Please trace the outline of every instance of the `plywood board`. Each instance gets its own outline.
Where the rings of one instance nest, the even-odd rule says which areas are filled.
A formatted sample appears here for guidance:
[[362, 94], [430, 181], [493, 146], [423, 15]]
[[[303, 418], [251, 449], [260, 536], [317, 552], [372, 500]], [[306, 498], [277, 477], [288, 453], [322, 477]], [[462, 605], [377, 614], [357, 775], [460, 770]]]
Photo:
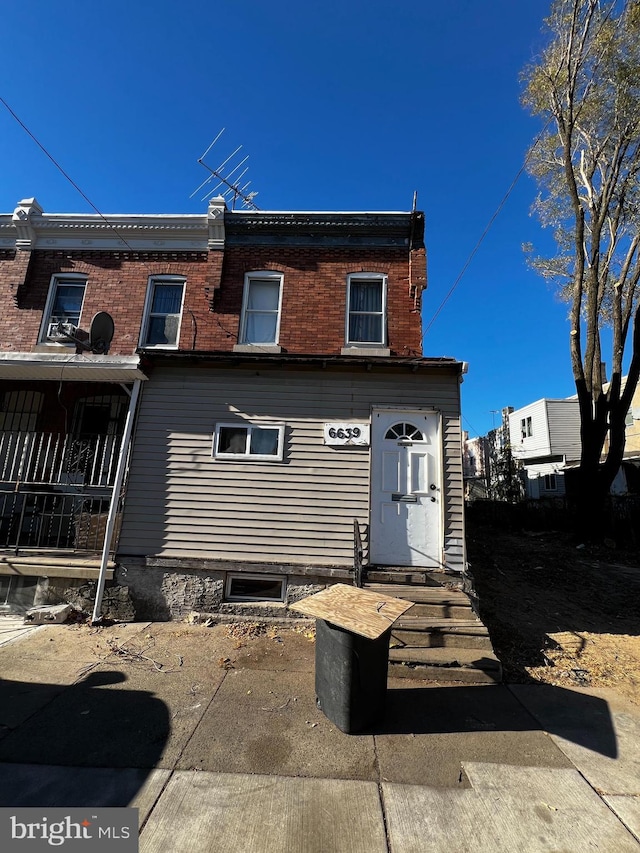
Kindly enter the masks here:
[[343, 584], [336, 584], [299, 602], [289, 605], [291, 609], [309, 616], [323, 619], [337, 626], [370, 639], [376, 639], [389, 629], [400, 616], [413, 606], [413, 602], [396, 598]]

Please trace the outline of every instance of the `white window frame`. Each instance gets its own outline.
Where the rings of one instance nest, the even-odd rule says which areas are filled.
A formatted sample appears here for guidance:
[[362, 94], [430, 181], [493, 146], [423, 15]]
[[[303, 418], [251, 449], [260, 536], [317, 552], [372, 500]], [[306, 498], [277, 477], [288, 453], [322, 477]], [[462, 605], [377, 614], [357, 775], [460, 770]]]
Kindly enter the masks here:
[[[227, 575], [225, 586], [225, 600], [238, 602], [247, 601], [253, 601], [284, 602], [286, 597], [286, 577], [282, 576], [263, 574], [255, 574], [236, 573]], [[237, 595], [232, 595], [231, 590], [232, 584], [234, 580], [251, 580], [268, 581], [280, 583], [281, 587], [281, 593], [279, 597], [273, 597], [266, 598], [257, 594], [255, 596], [247, 595], [243, 596]]]
[[[282, 309], [283, 286], [284, 276], [282, 272], [268, 271], [253, 271], [245, 273], [244, 280], [243, 298], [240, 322], [238, 341], [240, 345], [260, 347], [278, 345], [279, 341], [280, 328]], [[248, 314], [247, 308], [250, 288], [252, 281], [258, 281], [263, 280], [277, 281], [279, 285], [279, 293], [275, 334], [275, 340], [267, 342], [253, 342], [247, 340], [246, 329]]]
[[[347, 292], [345, 326], [345, 341], [348, 346], [361, 347], [367, 347], [376, 346], [385, 347], [387, 344], [387, 286], [388, 278], [386, 274], [371, 272], [361, 272], [349, 274], [347, 278]], [[351, 297], [351, 286], [352, 282], [361, 282], [363, 281], [382, 282], [382, 304], [380, 312], [353, 312], [358, 314], [363, 313], [369, 315], [381, 316], [381, 339], [376, 341], [353, 341], [350, 337]]]
[[[212, 449], [212, 457], [218, 461], [236, 461], [251, 462], [258, 461], [281, 462], [284, 456], [285, 423], [235, 421], [237, 422], [223, 422], [215, 424]], [[278, 449], [276, 454], [253, 454], [249, 453], [252, 429], [270, 429], [278, 431]], [[247, 429], [247, 438], [245, 444], [245, 451], [241, 453], [218, 452], [220, 432], [222, 428]]]
[[521, 439], [523, 440], [529, 437], [533, 437], [532, 420], [532, 416], [526, 416], [525, 418], [521, 418], [520, 424], [521, 430]]
[[[183, 312], [186, 288], [186, 277], [181, 275], [151, 275], [148, 280], [147, 291], [145, 299], [139, 342], [139, 347], [146, 349], [154, 349], [175, 350], [179, 349], [180, 337]], [[173, 344], [151, 344], [147, 343], [150, 320], [152, 316], [151, 310], [155, 288], [157, 284], [161, 285], [166, 284], [182, 284], [182, 295], [180, 306], [176, 336], [176, 342]], [[174, 316], [164, 314], [161, 316]]]
[[38, 339], [38, 343], [59, 346], [75, 347], [75, 342], [61, 338], [50, 338], [48, 334], [51, 323], [51, 316], [54, 306], [57, 289], [59, 285], [67, 283], [77, 286], [83, 285], [83, 295], [77, 325], [79, 328], [86, 295], [86, 288], [88, 280], [88, 274], [72, 273], [57, 273], [52, 275]]
[[551, 472], [543, 475], [544, 479], [544, 491], [558, 491], [557, 476], [555, 472]]

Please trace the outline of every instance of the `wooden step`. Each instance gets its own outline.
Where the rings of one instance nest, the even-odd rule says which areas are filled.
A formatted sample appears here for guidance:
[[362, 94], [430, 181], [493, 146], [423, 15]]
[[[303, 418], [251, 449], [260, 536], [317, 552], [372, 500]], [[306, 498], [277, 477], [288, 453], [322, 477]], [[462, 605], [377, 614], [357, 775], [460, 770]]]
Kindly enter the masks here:
[[406, 613], [416, 617], [435, 618], [446, 618], [454, 620], [461, 620], [470, 619], [473, 615], [473, 611], [470, 604], [453, 605], [446, 603], [439, 604], [437, 603], [417, 603]]
[[487, 651], [472, 649], [427, 648], [416, 648], [412, 649], [389, 649], [389, 676], [394, 677], [403, 677], [436, 681], [475, 683], [496, 683], [501, 681], [502, 671], [500, 662], [494, 654]]
[[426, 603], [455, 605], [471, 607], [470, 598], [460, 590], [440, 587], [426, 587], [406, 585], [366, 583], [364, 589], [386, 595], [413, 601], [417, 603]]
[[460, 574], [449, 572], [433, 570], [420, 570], [401, 568], [386, 568], [378, 568], [366, 569], [366, 577], [368, 582], [373, 583], [396, 584], [411, 584], [429, 586], [447, 586], [453, 588], [461, 588], [463, 580]]
[[453, 626], [457, 629], [467, 629], [471, 630], [476, 629], [485, 633], [488, 633], [487, 629], [479, 619], [475, 617], [455, 620], [444, 617], [417, 617], [409, 614], [414, 614], [414, 608], [412, 608], [396, 620], [394, 624], [394, 629], [421, 630], [441, 629]]
[[391, 634], [391, 646], [396, 648], [415, 647], [443, 647], [493, 650], [488, 630], [478, 618], [466, 619], [436, 618], [410, 616], [415, 607], [395, 621]]
[[453, 619], [448, 626], [406, 630], [394, 628], [392, 629], [390, 642], [392, 648], [450, 648], [483, 649], [492, 652], [493, 648], [486, 628], [482, 627], [465, 628], [457, 627]]

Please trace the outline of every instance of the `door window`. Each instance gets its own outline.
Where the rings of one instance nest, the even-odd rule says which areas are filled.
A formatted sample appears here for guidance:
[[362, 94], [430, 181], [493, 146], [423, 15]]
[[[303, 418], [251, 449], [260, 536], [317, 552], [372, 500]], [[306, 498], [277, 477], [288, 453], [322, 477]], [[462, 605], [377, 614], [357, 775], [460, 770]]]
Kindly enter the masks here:
[[394, 425], [388, 429], [385, 435], [385, 440], [406, 439], [413, 441], [425, 441], [425, 438], [422, 432], [416, 427], [410, 423], [402, 422]]

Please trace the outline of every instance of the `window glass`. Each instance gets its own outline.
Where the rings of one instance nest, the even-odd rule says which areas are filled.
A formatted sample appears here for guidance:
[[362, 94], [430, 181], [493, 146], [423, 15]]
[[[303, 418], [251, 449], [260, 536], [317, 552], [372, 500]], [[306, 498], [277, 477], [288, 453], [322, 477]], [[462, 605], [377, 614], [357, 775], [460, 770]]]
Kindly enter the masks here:
[[166, 282], [154, 280], [151, 284], [152, 292], [146, 323], [146, 329], [143, 346], [177, 346], [179, 333], [184, 286], [184, 282]]
[[214, 457], [225, 458], [239, 458], [270, 461], [281, 461], [283, 453], [284, 424], [266, 426], [254, 425], [217, 424], [215, 431], [213, 449]]
[[173, 345], [176, 343], [179, 324], [179, 316], [166, 315], [168, 316], [151, 316], [149, 320], [146, 344], [150, 346], [159, 345]]
[[183, 289], [183, 284], [169, 284], [156, 282], [154, 285], [154, 292], [152, 304], [151, 313], [180, 314]]
[[279, 430], [266, 428], [252, 427], [251, 434], [250, 453], [254, 455], [258, 454], [267, 455], [276, 455], [278, 451], [278, 446]]
[[50, 319], [50, 323], [57, 322], [71, 323], [77, 326], [79, 322], [84, 295], [85, 287], [85, 282], [80, 284], [58, 283], [56, 289], [54, 301]]
[[363, 343], [384, 343], [384, 290], [382, 278], [364, 280], [351, 279], [349, 289], [349, 305], [348, 338], [350, 342]]
[[277, 311], [279, 299], [279, 282], [275, 281], [261, 280], [251, 280], [247, 303], [247, 310], [260, 310]]
[[242, 343], [254, 344], [277, 344], [278, 319], [279, 313], [281, 278], [271, 279], [249, 278], [246, 287], [245, 305], [243, 323]]
[[385, 435], [385, 440], [404, 439], [409, 439], [415, 441], [424, 441], [425, 438], [422, 432], [416, 427], [409, 423], [398, 423], [388, 429]]
[[230, 576], [227, 585], [227, 598], [231, 600], [264, 600], [283, 601], [285, 578], [262, 577]]
[[79, 326], [86, 286], [86, 280], [82, 279], [59, 276], [53, 279], [41, 335], [41, 341], [55, 341], [59, 343], [70, 343], [69, 339], [56, 328], [59, 323], [72, 324], [75, 328]]
[[247, 444], [248, 428], [224, 427], [219, 427], [218, 449], [218, 453], [241, 454], [245, 454]]

